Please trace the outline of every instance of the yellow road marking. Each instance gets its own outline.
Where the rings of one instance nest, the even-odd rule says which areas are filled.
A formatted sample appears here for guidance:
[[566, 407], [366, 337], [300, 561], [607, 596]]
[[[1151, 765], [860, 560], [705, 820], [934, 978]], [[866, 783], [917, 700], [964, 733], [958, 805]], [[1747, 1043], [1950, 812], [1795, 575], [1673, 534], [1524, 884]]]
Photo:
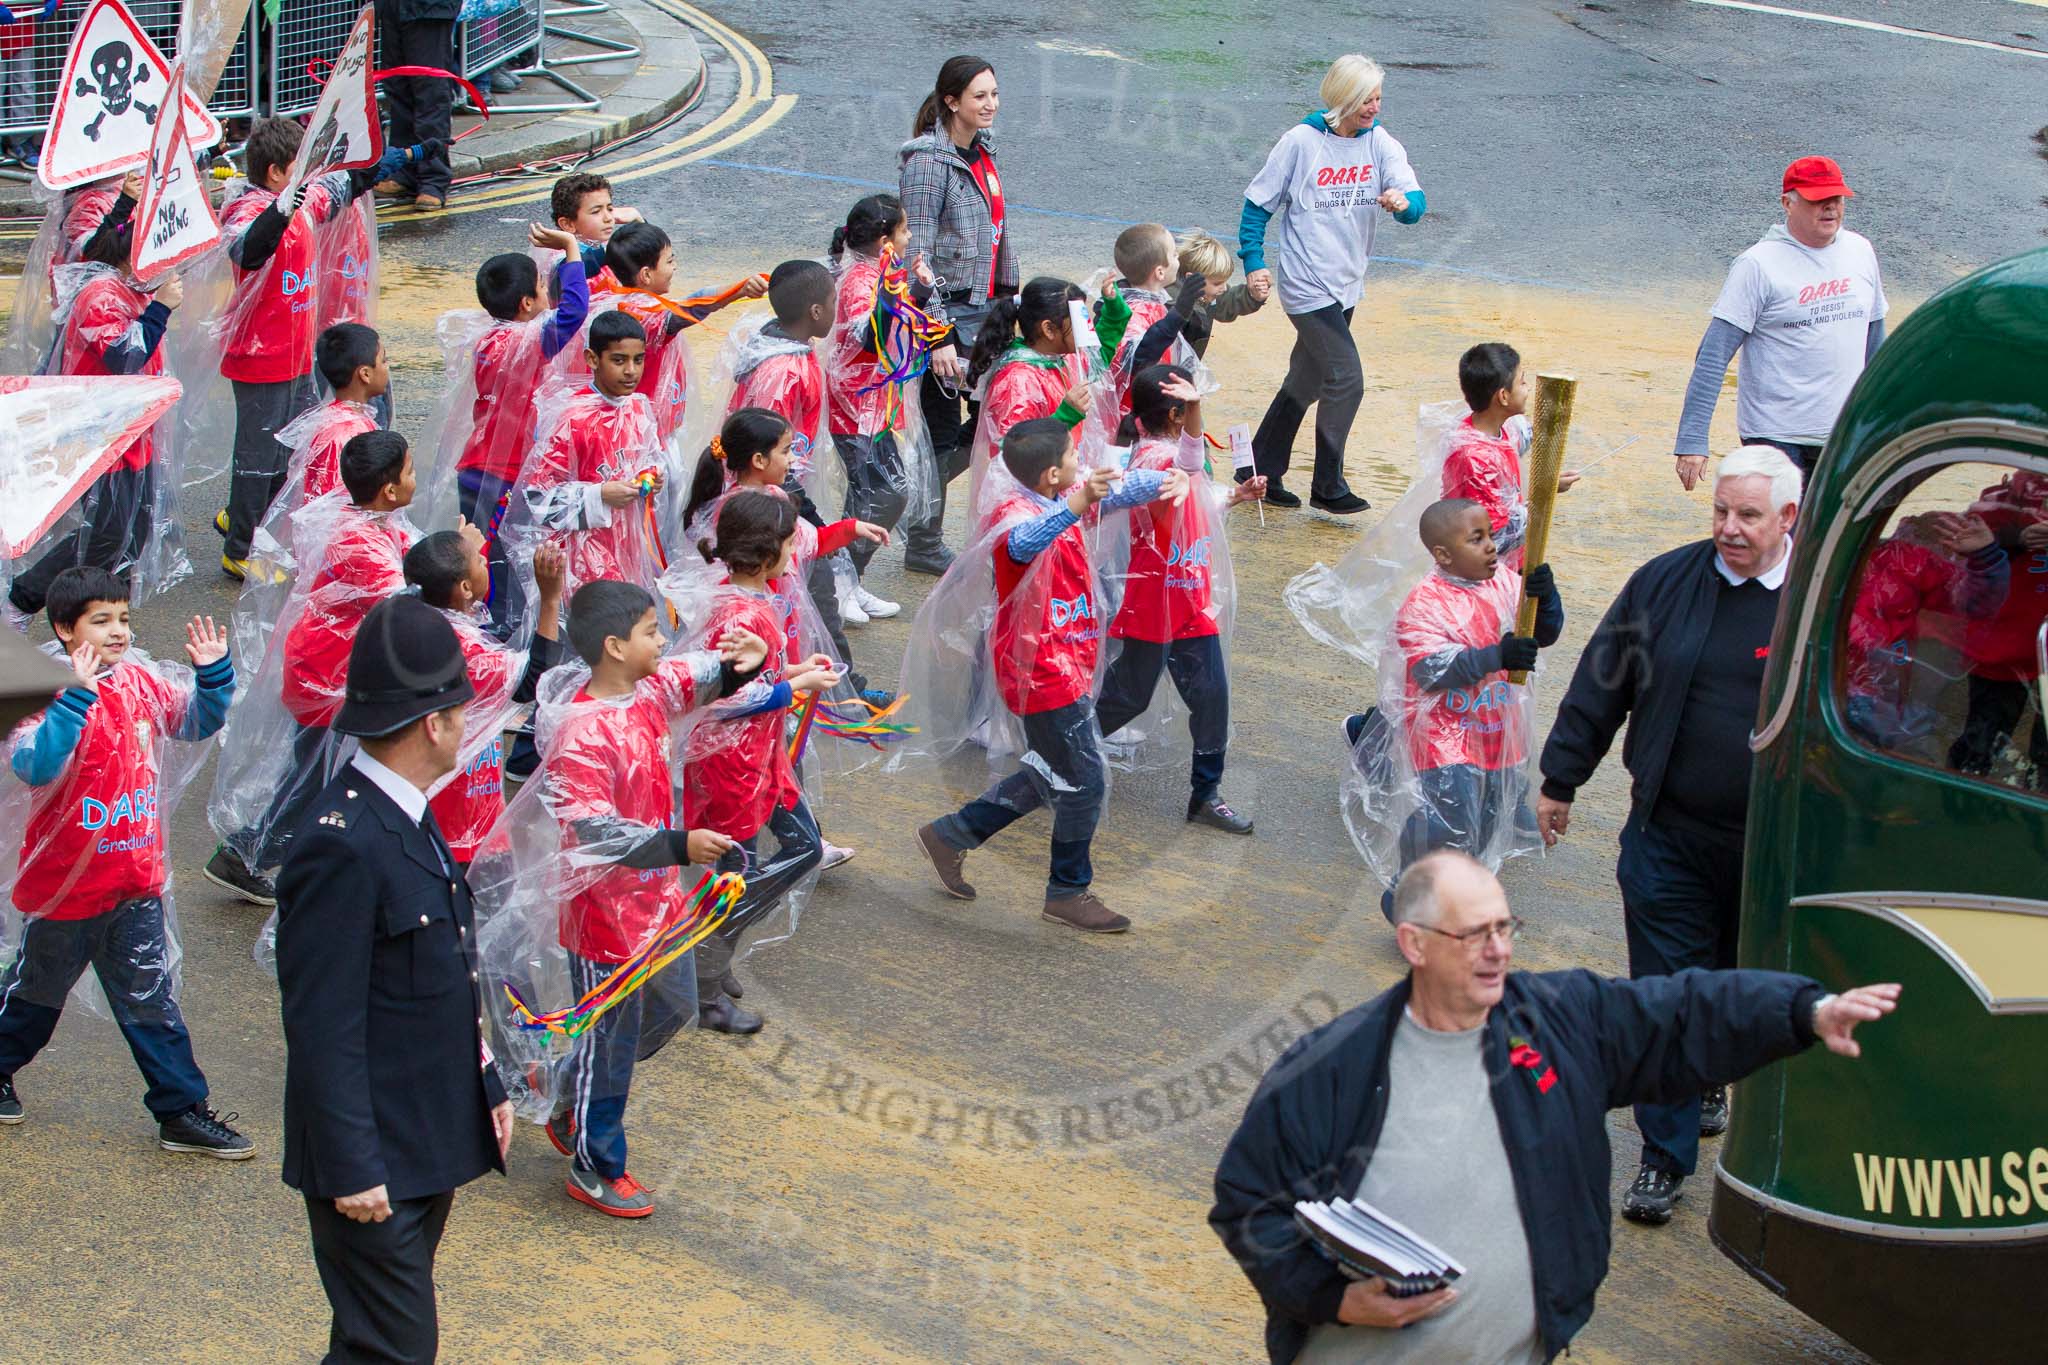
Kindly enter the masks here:
[[[771, 64], [765, 54], [741, 34], [696, 7], [678, 0], [647, 0], [651, 4], [705, 34], [731, 56], [739, 72], [739, 85], [732, 103], [709, 122], [666, 144], [602, 166], [607, 178], [615, 182], [640, 180], [722, 152], [754, 137], [781, 120], [797, 100], [795, 95], [774, 95]], [[432, 218], [444, 218], [548, 200], [554, 177], [535, 177], [529, 182], [504, 186], [474, 194], [461, 194]], [[425, 217], [406, 205], [392, 205], [379, 212], [380, 224]], [[37, 234], [32, 225], [0, 230], [0, 241], [29, 241]]]

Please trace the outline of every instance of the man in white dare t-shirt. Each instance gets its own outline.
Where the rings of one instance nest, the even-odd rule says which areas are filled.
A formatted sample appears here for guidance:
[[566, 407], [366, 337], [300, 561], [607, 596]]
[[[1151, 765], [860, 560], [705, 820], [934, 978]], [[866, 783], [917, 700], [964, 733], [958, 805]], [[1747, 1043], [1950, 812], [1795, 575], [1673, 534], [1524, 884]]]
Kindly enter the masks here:
[[1710, 421], [1727, 366], [1738, 354], [1737, 425], [1741, 443], [1776, 445], [1809, 474], [1855, 381], [1883, 338], [1887, 306], [1874, 249], [1865, 237], [1843, 227], [1847, 199], [1853, 196], [1836, 161], [1810, 155], [1791, 162], [1784, 175], [1782, 201], [1787, 218], [1735, 260], [1716, 304], [1687, 388], [1675, 444], [1677, 475], [1687, 491], [1694, 487], [1706, 462]]
[[1350, 489], [1343, 468], [1346, 442], [1364, 390], [1362, 366], [1351, 330], [1352, 312], [1359, 301], [1379, 218], [1385, 214], [1406, 225], [1420, 221], [1427, 201], [1402, 144], [1377, 123], [1383, 99], [1383, 71], [1372, 59], [1353, 53], [1337, 59], [1326, 74], [1319, 92], [1324, 105], [1284, 133], [1245, 192], [1238, 247], [1249, 281], [1271, 277], [1264, 252], [1268, 226], [1277, 218], [1278, 295], [1297, 336], [1286, 379], [1253, 437], [1254, 472], [1267, 478], [1266, 502], [1281, 507], [1300, 507], [1301, 497], [1283, 487], [1295, 440], [1310, 405], [1316, 405], [1315, 456], [1308, 502], [1320, 510], [1349, 516], [1370, 506]]

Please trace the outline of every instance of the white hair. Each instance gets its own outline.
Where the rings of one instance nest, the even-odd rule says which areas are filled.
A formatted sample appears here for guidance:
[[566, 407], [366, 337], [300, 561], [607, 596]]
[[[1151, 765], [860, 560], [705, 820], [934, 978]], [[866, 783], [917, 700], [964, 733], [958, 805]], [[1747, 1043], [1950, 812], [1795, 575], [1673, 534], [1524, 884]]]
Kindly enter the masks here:
[[1369, 57], [1355, 53], [1341, 56], [1332, 63], [1321, 82], [1319, 94], [1330, 121], [1335, 122], [1352, 113], [1384, 85], [1384, 72], [1380, 65]]
[[1771, 445], [1752, 444], [1742, 446], [1722, 458], [1715, 480], [1760, 476], [1770, 480], [1770, 494], [1773, 507], [1798, 506], [1801, 500], [1803, 477], [1797, 465], [1781, 450]]

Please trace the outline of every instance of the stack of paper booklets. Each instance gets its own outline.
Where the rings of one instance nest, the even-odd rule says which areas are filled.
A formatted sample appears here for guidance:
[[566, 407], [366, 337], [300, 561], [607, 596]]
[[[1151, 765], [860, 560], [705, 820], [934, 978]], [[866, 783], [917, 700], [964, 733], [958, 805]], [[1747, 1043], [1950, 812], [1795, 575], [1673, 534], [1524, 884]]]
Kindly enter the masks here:
[[1395, 1296], [1421, 1294], [1441, 1288], [1463, 1276], [1463, 1267], [1425, 1239], [1396, 1220], [1362, 1201], [1341, 1199], [1330, 1202], [1298, 1201], [1295, 1206], [1296, 1222], [1312, 1240], [1343, 1267], [1363, 1277], [1381, 1277]]

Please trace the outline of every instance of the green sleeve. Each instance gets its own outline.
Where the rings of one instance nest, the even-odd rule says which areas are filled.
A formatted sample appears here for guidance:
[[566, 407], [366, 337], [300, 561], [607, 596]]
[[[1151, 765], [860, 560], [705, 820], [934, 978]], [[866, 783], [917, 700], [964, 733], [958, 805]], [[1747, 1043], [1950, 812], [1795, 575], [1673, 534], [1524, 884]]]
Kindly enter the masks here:
[[1111, 361], [1126, 332], [1132, 314], [1130, 306], [1120, 292], [1104, 295], [1098, 305], [1096, 327], [1103, 362], [1107, 364]]

